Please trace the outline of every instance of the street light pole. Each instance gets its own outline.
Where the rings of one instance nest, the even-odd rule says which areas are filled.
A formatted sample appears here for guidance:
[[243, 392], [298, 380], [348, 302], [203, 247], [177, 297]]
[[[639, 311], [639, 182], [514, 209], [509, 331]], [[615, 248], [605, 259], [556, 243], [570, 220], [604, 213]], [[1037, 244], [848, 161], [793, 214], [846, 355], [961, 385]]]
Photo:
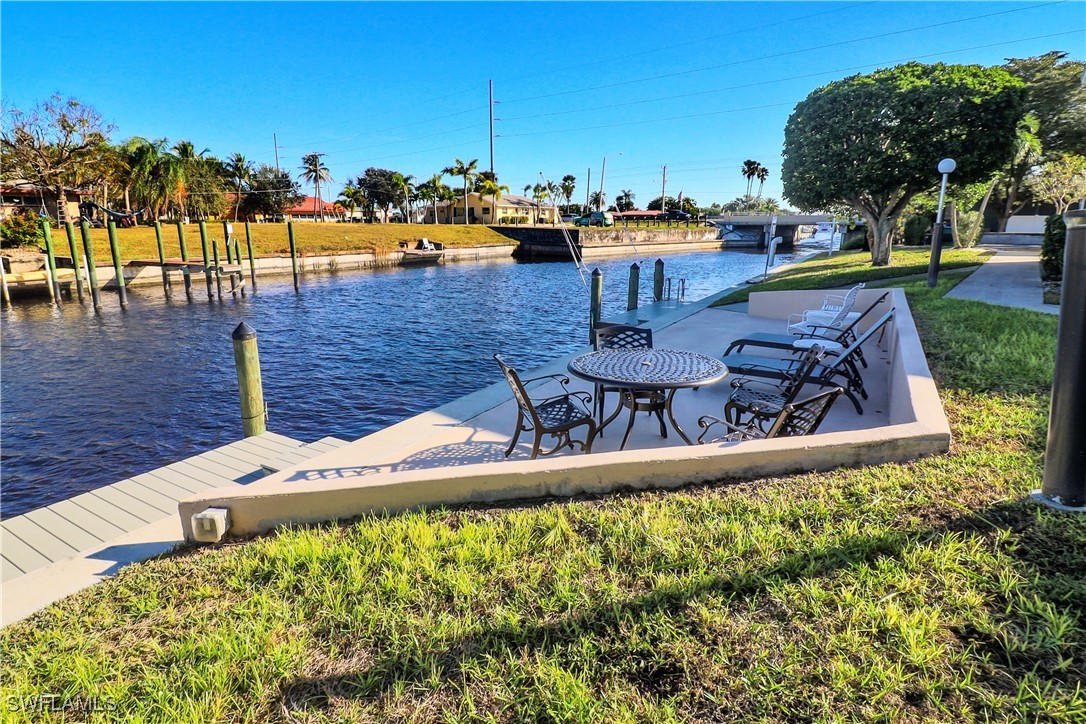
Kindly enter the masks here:
[[600, 181], [600, 199], [601, 205], [604, 205], [604, 183], [606, 167], [606, 161], [609, 155], [617, 155], [619, 156], [624, 155], [622, 151], [615, 154], [610, 154], [603, 157]]
[[943, 223], [944, 200], [949, 174], [956, 170], [956, 162], [952, 159], [947, 158], [939, 162], [937, 169], [942, 176], [938, 205], [937, 217], [932, 233], [931, 249], [927, 281], [929, 288], [934, 288], [937, 282], [940, 263]]

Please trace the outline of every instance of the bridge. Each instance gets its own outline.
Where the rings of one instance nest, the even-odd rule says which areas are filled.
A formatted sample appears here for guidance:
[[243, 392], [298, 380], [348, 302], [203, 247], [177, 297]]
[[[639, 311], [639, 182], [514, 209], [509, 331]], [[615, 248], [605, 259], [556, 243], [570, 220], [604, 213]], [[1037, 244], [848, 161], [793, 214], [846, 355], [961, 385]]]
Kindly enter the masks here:
[[[705, 218], [707, 222], [721, 228], [721, 238], [725, 240], [727, 246], [764, 248], [770, 226], [775, 215], [748, 213], [728, 213]], [[832, 222], [832, 217], [825, 214], [777, 214], [775, 235], [782, 238], [780, 248], [785, 249], [790, 248], [794, 243], [797, 232], [800, 226]]]

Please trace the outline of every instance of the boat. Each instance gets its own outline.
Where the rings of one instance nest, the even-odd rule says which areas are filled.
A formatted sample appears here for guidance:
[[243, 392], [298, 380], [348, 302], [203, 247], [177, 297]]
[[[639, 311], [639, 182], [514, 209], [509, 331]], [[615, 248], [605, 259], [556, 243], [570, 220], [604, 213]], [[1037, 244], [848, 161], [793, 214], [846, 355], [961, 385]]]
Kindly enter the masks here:
[[400, 242], [400, 247], [404, 252], [399, 264], [406, 266], [425, 265], [434, 265], [444, 263], [445, 247], [442, 242], [432, 242], [425, 238], [423, 238], [415, 242]]

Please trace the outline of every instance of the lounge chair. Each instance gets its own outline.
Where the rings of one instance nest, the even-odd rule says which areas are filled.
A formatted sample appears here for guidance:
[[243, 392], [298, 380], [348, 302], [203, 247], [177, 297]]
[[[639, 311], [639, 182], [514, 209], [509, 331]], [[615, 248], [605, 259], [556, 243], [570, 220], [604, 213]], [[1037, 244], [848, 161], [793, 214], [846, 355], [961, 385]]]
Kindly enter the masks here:
[[[843, 382], [844, 393], [853, 403], [858, 415], [864, 413], [858, 398], [867, 399], [867, 395], [859, 369], [855, 363], [863, 345], [893, 319], [894, 313], [892, 308], [846, 349], [835, 357], [825, 360], [817, 365], [810, 375], [810, 382], [825, 387], [837, 386]], [[782, 359], [741, 354], [731, 354], [721, 357], [732, 373], [741, 376], [787, 380], [793, 378], [802, 364], [804, 358], [793, 357]]]
[[[732, 341], [726, 350], [725, 355], [735, 352], [741, 352], [747, 347], [753, 347], [794, 351], [802, 351], [805, 347], [795, 345], [798, 339], [824, 340], [841, 344], [843, 348], [849, 347], [856, 339], [856, 330], [860, 323], [865, 319], [880, 305], [888, 299], [890, 292], [885, 292], [850, 323], [840, 328], [820, 324], [810, 323], [810, 331], [796, 334], [754, 333], [746, 337]], [[860, 351], [856, 357], [863, 367], [867, 368], [867, 362]], [[826, 350], [830, 355], [834, 354], [834, 350]]]
[[725, 420], [737, 426], [753, 424], [760, 429], [767, 430], [766, 425], [771, 425], [783, 408], [795, 402], [801, 390], [810, 380], [812, 374], [823, 358], [825, 352], [821, 346], [816, 345], [806, 351], [801, 364], [797, 367], [793, 376], [776, 385], [747, 378], [735, 379], [731, 384], [734, 389], [723, 409]]
[[[531, 460], [540, 455], [549, 455], [564, 447], [572, 448], [576, 442], [586, 454], [590, 452], [597, 426], [590, 408], [592, 397], [588, 392], [568, 390], [569, 378], [563, 375], [547, 375], [522, 381], [515, 369], [506, 365], [499, 355], [495, 354], [494, 358], [498, 364], [512, 391], [518, 407], [518, 414], [515, 432], [505, 454], [507, 458], [516, 447], [521, 432], [534, 432], [534, 437]], [[552, 379], [558, 381], [564, 391], [564, 394], [533, 400], [526, 391], [525, 384], [543, 379]], [[572, 439], [570, 432], [581, 425], [589, 427], [585, 442]], [[555, 447], [545, 452], [541, 448], [543, 435], [550, 435], [556, 439]]]
[[[752, 421], [745, 425], [738, 425], [724, 419], [708, 416], [699, 417], [698, 425], [704, 429], [698, 439], [699, 444], [721, 442], [741, 442], [747, 440], [802, 436], [815, 433], [842, 389], [838, 387], [820, 393], [804, 400], [787, 404], [781, 409], [767, 429], [760, 428]], [[704, 438], [715, 425], [723, 425], [727, 431], [723, 436], [707, 441]]]
[[866, 284], [860, 283], [849, 290], [845, 295], [827, 294], [824, 298], [822, 307], [818, 310], [807, 310], [799, 314], [794, 314], [789, 317], [788, 324], [788, 332], [795, 334], [810, 333], [812, 325], [826, 326], [836, 328], [844, 326], [855, 320], [860, 315], [852, 311], [859, 292]]

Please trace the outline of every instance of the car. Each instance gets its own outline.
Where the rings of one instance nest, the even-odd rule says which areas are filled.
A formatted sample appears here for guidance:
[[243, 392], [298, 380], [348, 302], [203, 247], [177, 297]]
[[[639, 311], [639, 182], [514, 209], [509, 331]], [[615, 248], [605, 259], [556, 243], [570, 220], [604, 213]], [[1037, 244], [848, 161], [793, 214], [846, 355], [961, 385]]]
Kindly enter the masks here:
[[589, 214], [575, 218], [573, 222], [575, 226], [597, 226], [608, 227], [614, 225], [614, 215], [610, 212], [602, 212], [596, 211]]
[[665, 218], [669, 220], [688, 221], [692, 219], [692, 217], [689, 213], [676, 209], [671, 209], [661, 214], [660, 218]]
[[577, 217], [572, 214], [563, 214], [560, 218], [562, 223], [573, 223]]

